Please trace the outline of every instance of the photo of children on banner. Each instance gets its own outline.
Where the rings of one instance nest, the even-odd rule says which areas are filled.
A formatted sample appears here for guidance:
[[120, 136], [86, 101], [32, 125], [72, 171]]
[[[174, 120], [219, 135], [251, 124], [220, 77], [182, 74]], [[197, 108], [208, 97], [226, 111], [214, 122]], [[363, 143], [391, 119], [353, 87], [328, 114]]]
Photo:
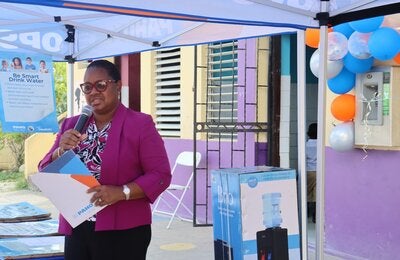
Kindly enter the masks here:
[[32, 63], [32, 59], [31, 57], [27, 57], [26, 59], [25, 70], [36, 70], [36, 66]]
[[23, 69], [21, 58], [18, 57], [14, 57], [12, 60], [11, 67], [15, 70]]
[[39, 62], [40, 67], [39, 71], [42, 73], [47, 73], [49, 72], [47, 68], [46, 67], [46, 62], [44, 60], [40, 60], [40, 64]]
[[9, 64], [8, 66], [8, 61], [3, 59], [1, 65], [0, 71], [7, 72], [5, 71], [10, 71]]

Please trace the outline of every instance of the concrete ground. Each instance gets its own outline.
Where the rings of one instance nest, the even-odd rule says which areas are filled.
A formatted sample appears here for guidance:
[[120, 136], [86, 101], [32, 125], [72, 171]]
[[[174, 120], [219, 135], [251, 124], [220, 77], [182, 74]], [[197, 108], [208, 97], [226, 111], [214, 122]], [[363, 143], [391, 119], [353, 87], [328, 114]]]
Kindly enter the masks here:
[[[164, 259], [167, 260], [210, 260], [214, 259], [213, 238], [213, 227], [193, 227], [192, 223], [175, 219], [169, 230], [166, 227], [169, 219], [166, 216], [156, 215], [153, 220], [152, 231], [152, 240], [149, 249], [147, 259], [152, 260]], [[10, 191], [10, 187], [4, 189], [0, 184], [0, 205], [21, 202], [28, 202], [51, 213], [52, 218], [58, 218], [58, 211], [49, 200], [38, 191], [26, 190]], [[314, 249], [312, 245], [315, 243], [315, 225], [309, 221], [309, 242], [311, 246], [309, 250], [308, 259], [315, 259]], [[336, 260], [341, 258], [326, 255], [324, 259], [331, 260]]]
[[[212, 227], [193, 227], [192, 223], [179, 220], [174, 221], [169, 229], [166, 228], [169, 218], [162, 216], [154, 216], [152, 228], [152, 240], [149, 249], [147, 259], [152, 260], [163, 259], [180, 260], [213, 259], [213, 235]], [[51, 213], [52, 218], [58, 218], [58, 211], [48, 199], [38, 191], [25, 190], [13, 191], [9, 191], [10, 187], [1, 185], [0, 190], [1, 194], [0, 199], [0, 205], [22, 202], [27, 202]]]

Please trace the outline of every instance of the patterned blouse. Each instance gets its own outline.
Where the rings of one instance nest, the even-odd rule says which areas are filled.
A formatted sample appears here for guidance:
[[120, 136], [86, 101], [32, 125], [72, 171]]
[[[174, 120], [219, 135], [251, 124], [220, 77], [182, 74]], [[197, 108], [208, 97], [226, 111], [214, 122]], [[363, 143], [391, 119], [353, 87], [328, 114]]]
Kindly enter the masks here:
[[79, 156], [81, 160], [87, 167], [92, 174], [96, 179], [100, 179], [101, 167], [101, 156], [104, 151], [106, 143], [108, 136], [108, 131], [111, 126], [111, 122], [107, 123], [102, 129], [98, 130], [95, 123], [93, 118], [89, 123], [86, 133], [88, 135], [86, 139], [79, 144], [75, 151]]

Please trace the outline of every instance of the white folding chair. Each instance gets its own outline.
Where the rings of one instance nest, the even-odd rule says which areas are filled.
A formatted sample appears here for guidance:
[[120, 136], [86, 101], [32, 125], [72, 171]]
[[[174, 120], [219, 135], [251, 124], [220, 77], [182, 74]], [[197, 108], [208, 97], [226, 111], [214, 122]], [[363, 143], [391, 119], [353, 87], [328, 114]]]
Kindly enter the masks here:
[[[193, 215], [192, 210], [187, 207], [183, 202], [184, 197], [191, 184], [194, 175], [193, 170], [193, 166], [197, 167], [200, 162], [201, 158], [201, 154], [198, 152], [196, 152], [196, 159], [195, 164], [193, 161], [194, 157], [194, 153], [189, 151], [184, 151], [179, 154], [172, 169], [172, 178], [171, 183], [167, 189], [160, 195], [153, 207], [152, 214], [159, 213], [170, 216], [169, 222], [167, 226], [167, 230], [169, 228], [176, 215], [182, 220], [192, 221], [191, 220], [180, 217], [177, 213], [180, 207], [182, 207], [189, 213]], [[188, 175], [187, 181], [177, 180], [175, 171], [179, 168], [180, 171], [184, 168], [187, 171]], [[158, 209], [161, 201], [163, 201], [163, 204], [167, 206], [172, 212]], [[179, 166], [185, 166], [185, 167], [177, 167]]]

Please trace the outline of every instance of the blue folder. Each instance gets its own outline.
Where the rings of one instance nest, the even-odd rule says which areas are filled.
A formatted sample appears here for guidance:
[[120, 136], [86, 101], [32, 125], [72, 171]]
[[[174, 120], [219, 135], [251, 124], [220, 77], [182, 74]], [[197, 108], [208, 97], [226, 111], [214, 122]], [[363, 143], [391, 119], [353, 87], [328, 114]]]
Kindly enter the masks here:
[[89, 171], [85, 165], [80, 159], [74, 152], [73, 150], [68, 150], [61, 156], [52, 162], [44, 168], [43, 168], [41, 172], [57, 173], [68, 174], [74, 174], [91, 175], [90, 171]]

